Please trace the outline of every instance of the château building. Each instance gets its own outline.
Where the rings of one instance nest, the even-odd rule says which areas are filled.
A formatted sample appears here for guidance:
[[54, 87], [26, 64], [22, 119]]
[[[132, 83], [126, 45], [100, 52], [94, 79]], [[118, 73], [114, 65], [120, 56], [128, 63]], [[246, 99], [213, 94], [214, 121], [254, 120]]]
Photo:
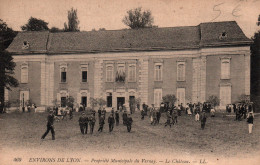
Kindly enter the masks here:
[[221, 22], [202, 23], [197, 26], [193, 26], [158, 28], [133, 29], [79, 32], [67, 32], [51, 33], [47, 31], [33, 32], [19, 32], [7, 50], [12, 53], [16, 65], [14, 77], [19, 80], [20, 86], [5, 92], [5, 99], [11, 101], [19, 100], [21, 107], [27, 99], [36, 104], [39, 109], [43, 110], [48, 106], [52, 106], [57, 99], [62, 105], [67, 96], [72, 96], [77, 104], [82, 103], [90, 107], [90, 98], [104, 98], [107, 102], [107, 107], [118, 107], [119, 103], [129, 105], [129, 99], [136, 98], [149, 105], [154, 104], [158, 107], [164, 95], [173, 94], [178, 98], [177, 104], [190, 102], [194, 103], [206, 101], [210, 95], [216, 95], [220, 100], [220, 108], [236, 101], [241, 94], [250, 95], [250, 45], [252, 41], [247, 38], [235, 21]]

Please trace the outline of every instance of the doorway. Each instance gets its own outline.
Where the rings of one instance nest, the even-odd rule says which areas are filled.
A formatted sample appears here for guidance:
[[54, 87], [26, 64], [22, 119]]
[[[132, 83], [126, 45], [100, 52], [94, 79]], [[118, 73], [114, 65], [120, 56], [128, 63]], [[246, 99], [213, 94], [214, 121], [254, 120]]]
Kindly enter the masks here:
[[122, 107], [124, 103], [125, 105], [125, 97], [117, 97], [117, 107], [118, 111], [119, 109], [120, 104]]
[[84, 108], [85, 107], [87, 106], [87, 97], [83, 96], [82, 98], [81, 96], [81, 102]]

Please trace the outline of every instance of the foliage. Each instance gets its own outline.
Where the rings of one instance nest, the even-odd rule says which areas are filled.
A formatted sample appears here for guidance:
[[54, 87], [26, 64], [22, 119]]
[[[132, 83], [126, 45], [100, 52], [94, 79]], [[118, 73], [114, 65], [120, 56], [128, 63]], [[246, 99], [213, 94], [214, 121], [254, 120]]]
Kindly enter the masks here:
[[48, 23], [43, 20], [32, 17], [30, 17], [30, 18], [27, 23], [28, 24], [26, 24], [22, 26], [21, 27], [22, 30], [25, 31], [40, 31], [49, 30], [48, 25]]
[[167, 94], [169, 95], [166, 95], [162, 97], [163, 103], [170, 105], [174, 105], [177, 100], [178, 99], [174, 96], [176, 95], [171, 94]]
[[77, 9], [70, 8], [72, 9], [69, 11], [68, 12], [68, 24], [66, 23], [64, 23], [64, 29], [66, 32], [79, 31], [80, 31], [79, 25], [80, 21], [78, 19], [77, 13]]
[[116, 82], [125, 82], [125, 76], [126, 78], [125, 72], [121, 72], [123, 73], [117, 71], [116, 74], [116, 79], [115, 77]]
[[107, 102], [102, 98], [98, 98], [97, 101], [99, 106], [102, 107], [105, 105], [106, 105]]
[[12, 29], [8, 27], [6, 23], [2, 20], [0, 18], [0, 51], [3, 51], [4, 50], [9, 46], [13, 39], [17, 34], [18, 33], [12, 30]]
[[207, 101], [208, 102], [214, 107], [218, 106], [220, 102], [219, 98], [217, 96], [213, 95], [209, 96], [209, 97]]
[[74, 98], [72, 96], [68, 96], [66, 99], [66, 106], [73, 108], [74, 104]]
[[250, 96], [248, 95], [243, 94], [238, 97], [238, 102], [242, 103], [246, 103], [250, 102]]
[[93, 110], [94, 108], [95, 107], [98, 105], [98, 100], [94, 98], [90, 97], [90, 103]]
[[64, 31], [63, 29], [60, 29], [56, 27], [52, 27], [49, 31], [53, 33], [61, 32], [65, 32]]
[[142, 11], [142, 9], [141, 7], [137, 7], [139, 8], [132, 9], [128, 11], [127, 10], [127, 15], [123, 18], [122, 22], [126, 25], [130, 27], [132, 29], [145, 28], [154, 26], [153, 25], [153, 19], [152, 14], [150, 10]]
[[132, 105], [137, 106], [135, 105], [140, 104], [141, 100], [140, 98], [131, 98], [133, 99], [129, 99], [129, 103]]

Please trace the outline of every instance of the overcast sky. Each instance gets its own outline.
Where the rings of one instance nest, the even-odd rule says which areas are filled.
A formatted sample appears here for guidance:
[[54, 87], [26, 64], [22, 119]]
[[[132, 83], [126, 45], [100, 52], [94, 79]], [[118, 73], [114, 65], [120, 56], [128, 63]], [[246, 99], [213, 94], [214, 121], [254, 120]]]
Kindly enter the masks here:
[[122, 18], [126, 15], [127, 10], [140, 7], [151, 10], [154, 20], [154, 24], [160, 27], [189, 26], [197, 25], [203, 22], [231, 21], [236, 20], [246, 35], [250, 38], [258, 28], [256, 25], [257, 20], [260, 13], [260, 0], [130, 0], [53, 0], [0, 0], [0, 19], [3, 19], [9, 26], [15, 30], [21, 30], [20, 27], [25, 24], [31, 16], [41, 19], [49, 23], [49, 28], [54, 26], [60, 28], [64, 28], [64, 22], [67, 22], [67, 12], [72, 7], [78, 10], [78, 17], [80, 21], [80, 31], [89, 31], [95, 28], [97, 30], [100, 28], [104, 28], [108, 30], [113, 30], [127, 28], [122, 22]]

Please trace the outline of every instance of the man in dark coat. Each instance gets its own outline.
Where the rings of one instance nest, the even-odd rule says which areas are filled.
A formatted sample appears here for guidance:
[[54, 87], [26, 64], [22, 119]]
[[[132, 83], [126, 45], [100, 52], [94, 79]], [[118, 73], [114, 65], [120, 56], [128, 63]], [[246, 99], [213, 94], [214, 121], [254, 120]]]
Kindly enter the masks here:
[[141, 111], [141, 119], [144, 120], [145, 112], [143, 108]]
[[115, 120], [113, 115], [112, 112], [108, 118], [109, 128], [109, 132], [112, 132], [114, 127]]
[[206, 121], [206, 117], [207, 119], [205, 111], [203, 111], [201, 117], [201, 129], [203, 130], [205, 127]]
[[89, 124], [90, 128], [90, 133], [93, 134], [93, 132], [96, 120], [95, 121], [95, 116], [93, 113], [88, 119]]
[[133, 121], [130, 113], [129, 115], [128, 113], [127, 117], [126, 121], [127, 119], [126, 123], [128, 132], [132, 131], [131, 130], [131, 128]]
[[55, 140], [55, 134], [54, 125], [54, 121], [55, 117], [52, 110], [49, 112], [48, 118], [47, 116], [47, 128], [46, 132], [42, 135], [41, 139], [44, 139], [49, 132], [50, 130], [52, 134], [52, 140]]
[[127, 119], [127, 112], [125, 110], [122, 115], [123, 121], [123, 125], [126, 125]]
[[114, 118], [114, 112], [115, 114], [114, 108], [112, 108], [111, 113], [113, 116]]
[[160, 110], [158, 110], [156, 111], [157, 121], [158, 125], [160, 120], [161, 114]]
[[116, 124], [118, 127], [119, 123], [119, 113], [117, 109], [115, 113]]
[[172, 117], [170, 111], [169, 111], [166, 113], [167, 117], [166, 115], [167, 119], [167, 120], [165, 124], [165, 127], [169, 125], [171, 129], [171, 119]]
[[78, 123], [79, 121], [80, 130], [82, 134], [85, 134], [85, 130], [86, 124], [85, 125], [86, 120], [86, 116], [84, 112], [83, 112], [79, 118]]
[[104, 117], [104, 121], [106, 117], [106, 111], [104, 107], [101, 113], [101, 115], [105, 116]]
[[99, 120], [99, 127], [98, 132], [102, 132], [103, 131], [103, 127], [105, 123], [105, 120], [104, 115], [101, 115], [100, 119]]
[[101, 116], [101, 112], [102, 114], [101, 106], [98, 110], [98, 116], [100, 119]]

